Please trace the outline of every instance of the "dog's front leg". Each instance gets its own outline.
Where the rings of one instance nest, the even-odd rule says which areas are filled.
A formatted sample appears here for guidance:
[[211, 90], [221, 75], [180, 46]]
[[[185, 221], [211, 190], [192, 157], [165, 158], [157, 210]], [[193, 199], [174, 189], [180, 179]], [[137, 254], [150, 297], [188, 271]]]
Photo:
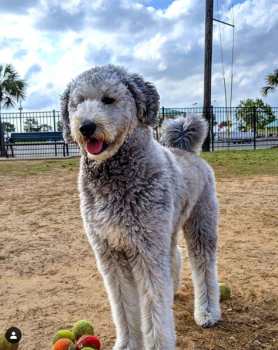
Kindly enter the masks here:
[[140, 324], [140, 315], [139, 298], [135, 282], [130, 265], [124, 253], [119, 252], [110, 248], [110, 247], [105, 240], [100, 244], [96, 246], [94, 243], [94, 249], [98, 264], [98, 267], [103, 277], [108, 294], [112, 311], [113, 319], [116, 327], [117, 337], [113, 350], [142, 350], [142, 336]]
[[175, 350], [175, 340], [174, 321], [172, 312], [173, 298], [173, 282], [171, 274], [171, 260], [170, 255], [157, 255], [156, 257], [154, 252], [140, 253], [136, 259], [132, 262], [132, 268], [135, 280], [137, 284], [140, 300], [142, 324], [142, 329], [144, 341], [145, 350]]

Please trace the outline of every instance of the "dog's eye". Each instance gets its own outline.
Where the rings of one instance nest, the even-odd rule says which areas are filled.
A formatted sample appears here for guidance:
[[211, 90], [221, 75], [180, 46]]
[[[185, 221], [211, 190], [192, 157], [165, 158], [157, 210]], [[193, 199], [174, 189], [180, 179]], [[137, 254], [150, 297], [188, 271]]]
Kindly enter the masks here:
[[108, 97], [103, 97], [102, 99], [102, 103], [107, 104], [105, 105], [109, 105], [112, 104], [115, 100], [115, 99]]

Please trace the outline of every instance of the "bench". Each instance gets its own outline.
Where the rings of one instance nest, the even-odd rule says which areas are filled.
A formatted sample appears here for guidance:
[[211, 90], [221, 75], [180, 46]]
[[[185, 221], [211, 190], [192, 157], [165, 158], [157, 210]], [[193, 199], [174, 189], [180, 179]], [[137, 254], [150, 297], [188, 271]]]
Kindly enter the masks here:
[[7, 138], [6, 144], [7, 150], [7, 158], [8, 156], [8, 148], [10, 147], [12, 153], [12, 157], [14, 157], [14, 153], [13, 146], [40, 145], [48, 145], [53, 144], [55, 147], [55, 155], [57, 155], [57, 150], [56, 145], [63, 145], [63, 157], [69, 156], [68, 143], [67, 145], [63, 139], [62, 132], [25, 132], [23, 133], [11, 133], [11, 137]]

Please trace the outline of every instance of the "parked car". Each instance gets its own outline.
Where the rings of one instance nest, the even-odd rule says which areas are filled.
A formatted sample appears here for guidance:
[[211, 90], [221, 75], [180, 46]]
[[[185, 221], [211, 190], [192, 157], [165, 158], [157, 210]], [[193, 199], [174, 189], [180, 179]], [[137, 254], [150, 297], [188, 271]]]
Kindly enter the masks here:
[[[239, 131], [232, 131], [234, 130], [228, 131], [225, 127], [225, 129], [218, 132], [214, 133], [214, 140], [220, 142], [229, 142], [235, 144], [243, 144], [248, 143], [250, 144], [254, 139], [254, 132], [252, 128], [249, 132]], [[257, 138], [258, 134], [256, 134]]]

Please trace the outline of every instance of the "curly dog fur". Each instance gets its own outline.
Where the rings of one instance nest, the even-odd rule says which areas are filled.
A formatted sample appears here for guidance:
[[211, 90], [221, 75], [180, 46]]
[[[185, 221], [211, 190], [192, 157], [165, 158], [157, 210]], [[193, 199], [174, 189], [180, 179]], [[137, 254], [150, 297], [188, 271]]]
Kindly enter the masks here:
[[197, 324], [204, 327], [214, 325], [220, 318], [219, 294], [216, 265], [218, 202], [215, 195], [215, 184], [213, 170], [197, 155], [207, 133], [207, 125], [203, 118], [193, 114], [164, 122], [162, 135], [166, 148], [153, 139], [151, 127], [158, 123], [159, 96], [154, 86], [137, 74], [130, 74], [122, 67], [109, 65], [91, 69], [78, 76], [68, 87], [61, 97], [62, 118], [65, 141], [75, 140], [80, 147], [81, 157], [79, 184], [82, 216], [86, 233], [93, 250], [108, 293], [117, 334], [114, 350], [174, 350], [176, 337], [172, 310], [174, 295], [179, 290], [182, 259], [178, 241], [178, 231], [183, 231], [187, 245], [195, 293], [195, 307], [194, 316]]

